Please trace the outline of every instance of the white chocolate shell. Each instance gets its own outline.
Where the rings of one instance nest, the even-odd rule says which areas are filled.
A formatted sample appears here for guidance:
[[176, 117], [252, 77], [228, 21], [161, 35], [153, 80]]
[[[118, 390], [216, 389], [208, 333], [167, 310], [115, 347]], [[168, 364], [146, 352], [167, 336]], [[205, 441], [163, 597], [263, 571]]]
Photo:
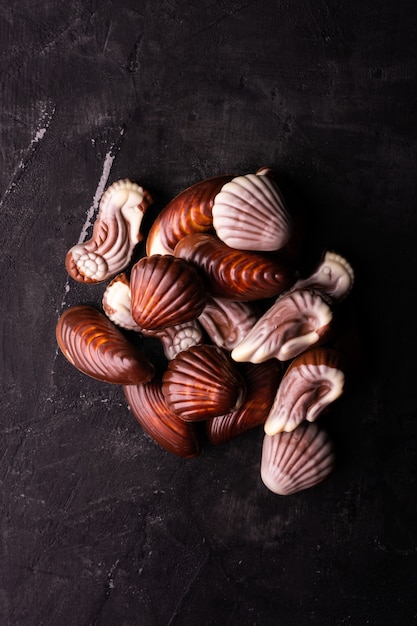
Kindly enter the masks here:
[[304, 420], [311, 422], [315, 421], [326, 407], [342, 395], [345, 383], [345, 369], [343, 360], [339, 352], [330, 348], [316, 348], [306, 352], [295, 359], [285, 373], [282, 379], [264, 427], [266, 433], [271, 436], [283, 431], [288, 432], [295, 430]]
[[289, 495], [317, 485], [325, 479], [331, 472], [334, 466], [334, 455], [333, 446], [327, 434], [314, 423], [305, 422], [289, 433], [283, 432], [273, 436], [265, 435], [263, 443], [261, 463], [261, 478], [266, 487], [271, 491], [279, 495]]
[[103, 295], [102, 302], [103, 310], [112, 322], [125, 329], [140, 332], [141, 328], [137, 324], [133, 318], [131, 312], [131, 294], [129, 281], [126, 274], [122, 273], [115, 277], [108, 285]]
[[225, 184], [215, 198], [212, 210], [214, 228], [218, 237], [230, 247], [242, 250], [267, 251], [276, 251], [286, 245], [290, 238], [293, 228], [292, 221], [286, 208], [284, 200], [276, 183], [261, 170], [259, 174], [249, 174], [236, 177]]
[[348, 261], [342, 256], [331, 251], [327, 251], [324, 256], [323, 260], [315, 272], [309, 277], [300, 280], [294, 285], [294, 289], [303, 289], [310, 288], [319, 290], [334, 300], [341, 300], [346, 297], [351, 290], [354, 282], [354, 272], [352, 267]]
[[131, 259], [133, 251], [136, 245], [142, 238], [140, 231], [143, 216], [147, 208], [153, 202], [150, 194], [140, 186], [127, 179], [123, 179], [112, 184], [102, 196], [99, 205], [99, 211], [93, 229], [92, 238], [86, 242], [75, 245], [68, 251], [66, 259], [66, 268], [71, 277], [79, 282], [98, 283], [109, 279], [126, 268]]
[[232, 358], [236, 361], [249, 361], [253, 363], [259, 363], [273, 357], [283, 361], [290, 360], [311, 347], [323, 341], [329, 333], [333, 315], [326, 297], [317, 291], [307, 289], [303, 290], [292, 291], [278, 298], [268, 311], [262, 316], [242, 342], [237, 345], [232, 352]]
[[199, 316], [199, 321], [214, 344], [229, 351], [233, 350], [236, 345], [241, 342], [255, 324], [259, 317], [259, 312], [253, 303], [246, 302], [234, 302], [221, 297], [209, 296], [202, 314]]

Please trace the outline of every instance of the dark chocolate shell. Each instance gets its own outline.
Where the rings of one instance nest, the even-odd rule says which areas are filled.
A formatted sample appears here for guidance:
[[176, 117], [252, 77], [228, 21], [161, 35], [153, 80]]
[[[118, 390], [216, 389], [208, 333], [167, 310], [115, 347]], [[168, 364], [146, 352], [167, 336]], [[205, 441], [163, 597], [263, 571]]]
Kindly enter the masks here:
[[176, 415], [167, 405], [162, 392], [160, 381], [155, 380], [143, 385], [132, 385], [124, 387], [125, 396], [132, 412], [136, 419], [148, 435], [155, 440], [158, 444], [169, 452], [183, 458], [192, 458], [199, 455], [201, 448], [196, 426], [186, 422]]
[[154, 367], [146, 357], [133, 345], [124, 336], [105, 315], [90, 306], [80, 305], [69, 308], [60, 316], [56, 329], [56, 336], [59, 347], [66, 358], [80, 371], [96, 379], [110, 383], [129, 385], [147, 382], [154, 376]]
[[207, 422], [207, 435], [211, 443], [216, 445], [224, 443], [248, 430], [264, 423], [267, 417], [276, 393], [282, 374], [282, 366], [275, 358], [264, 363], [255, 365], [250, 363], [244, 364], [243, 373], [247, 391], [245, 399], [241, 407], [225, 415], [215, 417]]
[[198, 345], [180, 353], [169, 363], [162, 379], [162, 390], [168, 406], [185, 421], [200, 421], [230, 412], [233, 408], [238, 408], [243, 402], [246, 390], [244, 381], [231, 360], [224, 351], [215, 346], [207, 345]]
[[176, 257], [182, 258], [195, 265], [205, 277], [208, 288], [211, 294], [232, 300], [246, 302], [277, 296], [290, 287], [294, 280], [293, 271], [277, 255], [237, 250], [228, 246], [213, 235], [201, 234], [192, 234], [181, 240], [175, 248], [174, 253]]
[[146, 247], [147, 255], [158, 254], [172, 254], [176, 244], [186, 235], [196, 232], [206, 232], [212, 229], [212, 208], [215, 197], [225, 183], [233, 177], [226, 175], [211, 178], [201, 181], [184, 190], [165, 207], [156, 219], [148, 235]]
[[131, 312], [136, 323], [145, 330], [159, 330], [172, 325], [179, 324], [195, 319], [202, 313], [206, 300], [206, 291], [202, 280], [194, 268], [184, 260], [175, 258], [170, 255], [153, 255], [141, 259], [133, 266], [130, 279], [131, 299]]

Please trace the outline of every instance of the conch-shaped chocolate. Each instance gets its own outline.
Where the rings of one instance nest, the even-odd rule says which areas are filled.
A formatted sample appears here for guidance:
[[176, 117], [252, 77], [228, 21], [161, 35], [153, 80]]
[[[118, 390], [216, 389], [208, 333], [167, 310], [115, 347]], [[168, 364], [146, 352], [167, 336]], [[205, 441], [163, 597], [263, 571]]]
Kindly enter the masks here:
[[162, 378], [162, 390], [168, 406], [185, 421], [199, 421], [204, 420], [227, 413], [241, 405], [244, 399], [246, 390], [244, 381], [231, 360], [224, 351], [215, 346], [207, 345], [191, 346], [188, 350], [179, 353], [169, 364]]
[[260, 317], [260, 313], [257, 307], [251, 302], [237, 302], [214, 296], [208, 296], [206, 304], [202, 313], [198, 319], [213, 343], [219, 347], [223, 348], [230, 352], [245, 337]]
[[289, 433], [283, 432], [273, 436], [265, 435], [263, 443], [261, 465], [261, 478], [266, 487], [273, 492], [280, 495], [289, 495], [317, 485], [325, 479], [331, 472], [334, 466], [334, 455], [333, 446], [326, 433], [314, 423], [305, 422]]
[[56, 328], [56, 336], [59, 347], [66, 358], [80, 371], [96, 379], [110, 383], [125, 385], [131, 385], [148, 382], [154, 376], [154, 367], [146, 357], [135, 346], [130, 343], [105, 315], [94, 308], [86, 305], [79, 305], [70, 308], [61, 315]]
[[124, 387], [124, 392], [132, 413], [148, 435], [154, 439], [158, 444], [171, 453], [184, 458], [192, 458], [199, 455], [201, 446], [195, 425], [186, 422], [176, 415], [167, 405], [163, 396], [160, 381], [155, 380], [143, 385], [132, 385]]
[[197, 318], [203, 310], [206, 300], [206, 291], [202, 280], [195, 269], [185, 261], [169, 255], [154, 255], [140, 259], [133, 267], [130, 278], [131, 300], [131, 310], [134, 320], [144, 330], [159, 330], [176, 324], [180, 324]]
[[272, 357], [285, 361], [292, 359], [309, 348], [322, 343], [330, 334], [333, 315], [328, 299], [324, 295], [317, 291], [307, 289], [292, 291], [280, 297], [276, 301], [259, 320], [241, 343], [236, 346], [232, 352], [232, 358], [237, 361], [250, 361], [254, 363], [260, 363]]
[[325, 294], [333, 300], [341, 300], [345, 298], [351, 290], [354, 282], [354, 272], [352, 267], [348, 261], [342, 256], [332, 251], [326, 251], [323, 259], [313, 274], [305, 279], [301, 279], [294, 284], [293, 289], [313, 289], [318, 290]]
[[156, 219], [147, 237], [146, 251], [149, 256], [155, 254], [173, 254], [175, 246], [184, 236], [196, 232], [206, 232], [212, 229], [212, 208], [214, 199], [224, 184], [233, 177], [226, 175], [211, 178], [199, 182], [185, 189], [166, 206]]
[[246, 385], [247, 393], [241, 407], [227, 414], [212, 418], [207, 423], [207, 435], [211, 443], [216, 445], [224, 443], [248, 430], [264, 423], [267, 417], [282, 375], [281, 365], [275, 358], [261, 364], [245, 363], [243, 369], [243, 375]]
[[268, 170], [260, 170], [258, 174], [248, 174], [236, 177], [225, 184], [215, 198], [212, 211], [214, 228], [218, 237], [230, 247], [242, 250], [265, 251], [275, 251], [284, 247], [291, 237], [293, 226], [282, 195], [276, 183], [268, 176], [263, 174]]
[[323, 347], [309, 350], [293, 360], [283, 377], [265, 424], [265, 432], [271, 436], [283, 431], [290, 432], [305, 420], [312, 422], [316, 420], [325, 408], [341, 396], [344, 390], [346, 365], [341, 353], [331, 348]]
[[180, 241], [176, 246], [174, 252], [175, 256], [186, 260], [195, 265], [205, 277], [208, 288], [211, 294], [232, 300], [246, 302], [277, 296], [287, 289], [293, 282], [293, 273], [287, 264], [280, 260], [278, 256], [267, 253], [237, 250], [229, 247], [214, 235], [200, 234], [191, 234]]
[[142, 238], [140, 228], [143, 216], [147, 208], [153, 202], [150, 195], [145, 189], [127, 179], [114, 182], [102, 196], [99, 205], [99, 211], [93, 229], [92, 238], [84, 243], [78, 243], [69, 250], [66, 257], [66, 267], [69, 274], [72, 278], [80, 282], [91, 283], [98, 283], [113, 277], [127, 267], [131, 259], [134, 248]]

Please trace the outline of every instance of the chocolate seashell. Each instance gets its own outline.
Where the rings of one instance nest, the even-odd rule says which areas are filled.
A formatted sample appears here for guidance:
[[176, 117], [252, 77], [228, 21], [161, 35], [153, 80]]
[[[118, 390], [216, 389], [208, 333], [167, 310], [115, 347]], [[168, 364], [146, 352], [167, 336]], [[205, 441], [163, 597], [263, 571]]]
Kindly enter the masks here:
[[162, 392], [160, 381], [155, 380], [143, 385], [130, 385], [124, 387], [124, 393], [133, 415], [148, 435], [155, 440], [158, 444], [169, 452], [183, 458], [192, 458], [198, 456], [201, 450], [201, 446], [198, 436], [196, 425], [185, 422], [172, 411], [167, 405]]
[[94, 378], [105, 382], [126, 385], [148, 382], [154, 376], [154, 367], [150, 362], [136, 347], [132, 345], [104, 314], [87, 305], [79, 305], [70, 308], [60, 316], [56, 329], [56, 336], [59, 347], [66, 358], [80, 371]]
[[258, 321], [242, 342], [236, 346], [232, 352], [232, 358], [237, 361], [250, 361], [254, 363], [260, 363], [272, 357], [285, 361], [292, 359], [311, 347], [317, 346], [329, 337], [333, 315], [327, 298], [319, 292], [307, 289], [292, 291], [280, 297], [275, 302]]
[[154, 255], [140, 259], [133, 267], [130, 278], [131, 298], [131, 310], [134, 320], [144, 330], [160, 330], [166, 327], [196, 319], [202, 313], [206, 300], [206, 291], [202, 280], [194, 268], [184, 260], [176, 258], [170, 255]]
[[325, 432], [320, 430], [316, 423], [303, 423], [291, 432], [283, 432], [273, 436], [265, 435], [263, 443], [261, 463], [261, 478], [266, 487], [271, 491], [280, 495], [289, 495], [317, 485], [325, 479], [331, 472], [334, 466], [334, 458], [333, 445]]
[[342, 256], [328, 250], [324, 255], [323, 259], [314, 273], [305, 279], [301, 279], [294, 285], [293, 289], [315, 289], [320, 291], [325, 294], [333, 300], [343, 300], [352, 289], [354, 281], [354, 273], [353, 269], [347, 260]]
[[191, 320], [186, 322], [155, 331], [143, 330], [143, 334], [148, 336], [155, 337], [161, 341], [165, 355], [168, 360], [174, 359], [176, 355], [183, 351], [189, 349], [191, 346], [203, 344], [203, 335], [201, 327], [196, 320]]
[[115, 324], [125, 329], [140, 332], [140, 328], [132, 317], [131, 310], [131, 299], [130, 284], [125, 272], [115, 277], [108, 285], [103, 295], [102, 302], [103, 309], [108, 318]]
[[199, 421], [227, 413], [241, 405], [244, 399], [246, 390], [244, 380], [226, 353], [218, 347], [209, 345], [191, 346], [188, 350], [179, 353], [169, 364], [162, 378], [162, 390], [168, 406], [185, 421]]
[[223, 298], [213, 296], [209, 296], [203, 311], [198, 319], [213, 343], [219, 347], [223, 348], [230, 352], [245, 337], [260, 317], [260, 313], [257, 307], [252, 303], [230, 301]]
[[147, 208], [153, 201], [149, 193], [145, 189], [127, 179], [114, 182], [101, 197], [98, 214], [94, 224], [92, 238], [85, 242], [80, 242], [69, 250], [66, 257], [66, 267], [69, 274], [74, 280], [87, 283], [98, 283], [113, 277], [127, 267], [131, 259], [134, 248], [142, 238], [140, 228], [143, 216]]
[[187, 188], [172, 200], [162, 211], [156, 219], [147, 237], [146, 251], [149, 256], [155, 254], [172, 254], [176, 245], [184, 236], [196, 232], [206, 232], [212, 229], [212, 208], [214, 199], [224, 184], [233, 177], [227, 175], [211, 178], [201, 181]]
[[272, 359], [264, 363], [256, 365], [247, 362], [242, 369], [247, 391], [245, 399], [241, 407], [227, 414], [212, 418], [207, 423], [207, 432], [208, 438], [212, 444], [217, 445], [226, 442], [244, 432], [264, 423], [267, 417], [276, 393], [282, 374], [282, 367], [278, 360]]
[[258, 174], [248, 174], [236, 177], [225, 184], [215, 198], [212, 211], [213, 217], [213, 226], [219, 239], [231, 247], [242, 250], [265, 251], [275, 251], [285, 246], [292, 235], [293, 225], [280, 190], [274, 181], [266, 174], [266, 170], [259, 170]]
[[195, 265], [205, 277], [208, 288], [212, 295], [223, 297], [235, 301], [247, 302], [277, 296], [290, 287], [294, 280], [293, 273], [289, 266], [274, 255], [249, 251], [242, 251], [231, 248], [221, 241], [215, 235], [199, 234], [193, 234], [187, 236], [178, 243], [174, 251], [175, 256], [186, 260]]
[[305, 420], [312, 422], [318, 418], [324, 409], [343, 394], [345, 383], [345, 361], [339, 352], [331, 348], [315, 348], [304, 353], [293, 360], [283, 377], [265, 424], [265, 432], [269, 435], [274, 435], [283, 431], [290, 432]]

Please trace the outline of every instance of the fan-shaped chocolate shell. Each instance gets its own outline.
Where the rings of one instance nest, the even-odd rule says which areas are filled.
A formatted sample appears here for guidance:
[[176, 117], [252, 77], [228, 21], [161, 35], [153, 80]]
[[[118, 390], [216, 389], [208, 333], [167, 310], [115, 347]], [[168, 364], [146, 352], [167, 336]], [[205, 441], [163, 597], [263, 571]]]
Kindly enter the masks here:
[[236, 346], [232, 352], [232, 358], [237, 361], [250, 361], [254, 363], [259, 363], [272, 357], [285, 361], [290, 360], [316, 344], [316, 347], [325, 340], [330, 334], [333, 315], [327, 298], [319, 292], [309, 289], [292, 291], [280, 297], [276, 301], [259, 320], [241, 343]]
[[334, 458], [333, 445], [325, 432], [319, 429], [318, 424], [305, 422], [289, 433], [283, 432], [273, 436], [265, 435], [263, 443], [261, 465], [261, 478], [266, 487], [271, 491], [280, 495], [289, 495], [317, 485], [325, 479], [331, 472], [334, 466]]
[[174, 251], [175, 256], [186, 260], [195, 265], [205, 277], [208, 288], [211, 294], [232, 300], [245, 302], [273, 297], [280, 294], [292, 284], [294, 279], [292, 269], [275, 255], [232, 249], [213, 235], [201, 234], [193, 234], [187, 236], [178, 243]]
[[194, 268], [184, 260], [175, 258], [170, 255], [154, 255], [140, 259], [133, 267], [130, 276], [131, 299], [131, 310], [134, 320], [144, 330], [159, 330], [169, 326], [183, 323], [196, 318], [202, 313], [206, 300], [206, 291], [202, 280]]
[[248, 174], [234, 178], [225, 184], [215, 198], [212, 211], [214, 228], [218, 237], [230, 247], [242, 250], [267, 251], [276, 251], [286, 245], [291, 236], [293, 228], [292, 221], [286, 207], [285, 202], [276, 183], [268, 176], [263, 174], [264, 170], [260, 170], [258, 174]]
[[143, 385], [132, 385], [123, 387], [127, 401], [134, 416], [145, 431], [151, 437], [162, 447], [171, 453], [184, 458], [192, 458], [199, 455], [201, 446], [195, 425], [186, 422], [176, 415], [167, 405], [162, 392], [160, 381], [155, 380]]
[[265, 423], [265, 432], [269, 435], [274, 435], [283, 431], [290, 432], [305, 420], [311, 422], [315, 421], [326, 407], [340, 397], [344, 390], [345, 380], [345, 362], [340, 353], [334, 349], [322, 347], [310, 350], [294, 359], [284, 375], [279, 387], [269, 414]]
[[227, 414], [212, 418], [207, 423], [207, 435], [211, 443], [216, 445], [224, 443], [248, 430], [264, 423], [267, 417], [282, 375], [281, 365], [275, 358], [264, 363], [256, 365], [247, 362], [242, 369], [247, 391], [245, 399], [241, 407]]
[[227, 413], [241, 405], [244, 399], [246, 390], [243, 379], [226, 353], [218, 347], [209, 345], [192, 346], [187, 350], [180, 353], [169, 363], [162, 379], [162, 390], [168, 406], [185, 421], [199, 421]]
[[225, 183], [230, 180], [231, 176], [226, 175], [211, 178], [201, 181], [184, 190], [165, 207], [156, 219], [148, 235], [146, 251], [149, 256], [155, 254], [172, 254], [176, 245], [184, 236], [196, 232], [206, 232], [212, 229], [212, 208], [215, 197]]
[[80, 282], [91, 283], [97, 283], [107, 280], [126, 268], [130, 261], [136, 244], [142, 239], [140, 228], [143, 216], [147, 208], [153, 202], [150, 195], [145, 189], [127, 179], [114, 182], [101, 197], [98, 214], [94, 225], [91, 239], [85, 242], [81, 241], [69, 250], [66, 257], [66, 267], [69, 274], [72, 278]]
[[203, 311], [199, 318], [199, 321], [214, 344], [229, 351], [231, 351], [248, 333], [260, 317], [260, 313], [257, 307], [252, 303], [231, 301], [223, 298], [213, 296], [209, 296]]
[[66, 358], [80, 371], [96, 379], [110, 383], [129, 385], [147, 382], [154, 376], [154, 367], [150, 362], [135, 346], [131, 344], [106, 316], [90, 306], [80, 305], [70, 308], [61, 315], [56, 328], [56, 336], [59, 347]]

